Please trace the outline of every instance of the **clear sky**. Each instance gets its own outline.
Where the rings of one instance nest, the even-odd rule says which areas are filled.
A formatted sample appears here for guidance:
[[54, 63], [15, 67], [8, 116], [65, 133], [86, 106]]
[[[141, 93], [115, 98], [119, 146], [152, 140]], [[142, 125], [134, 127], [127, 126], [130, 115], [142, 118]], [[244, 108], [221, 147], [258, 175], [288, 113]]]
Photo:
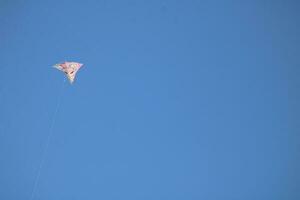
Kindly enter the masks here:
[[238, 1], [156, 0], [40, 1], [0, 0], [0, 200], [29, 200], [57, 102], [64, 75], [51, 66], [64, 60], [84, 63], [73, 85], [65, 83], [59, 111], [55, 118], [53, 133], [34, 199], [46, 200], [216, 200], [300, 200], [300, 145], [300, 105], [300, 54], [300, 2], [295, 0]]

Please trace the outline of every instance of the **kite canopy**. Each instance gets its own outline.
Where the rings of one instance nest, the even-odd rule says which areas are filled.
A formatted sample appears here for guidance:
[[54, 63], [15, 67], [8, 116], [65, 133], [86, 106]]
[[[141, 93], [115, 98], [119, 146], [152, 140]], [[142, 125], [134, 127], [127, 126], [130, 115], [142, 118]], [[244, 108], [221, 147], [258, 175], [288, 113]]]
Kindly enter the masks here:
[[83, 65], [83, 64], [75, 62], [65, 62], [63, 63], [62, 63], [54, 65], [55, 68], [65, 73], [71, 84], [73, 83], [75, 78], [76, 74], [78, 71]]

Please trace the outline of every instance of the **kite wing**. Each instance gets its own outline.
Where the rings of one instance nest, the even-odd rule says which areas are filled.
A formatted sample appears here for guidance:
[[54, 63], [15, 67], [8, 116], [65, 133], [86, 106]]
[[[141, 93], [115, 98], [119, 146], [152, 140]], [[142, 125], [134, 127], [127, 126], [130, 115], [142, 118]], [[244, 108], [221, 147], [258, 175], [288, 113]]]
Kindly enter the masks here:
[[55, 68], [65, 73], [71, 84], [73, 83], [75, 78], [76, 74], [78, 71], [83, 65], [83, 64], [75, 62], [65, 62], [63, 63], [62, 63], [54, 65]]

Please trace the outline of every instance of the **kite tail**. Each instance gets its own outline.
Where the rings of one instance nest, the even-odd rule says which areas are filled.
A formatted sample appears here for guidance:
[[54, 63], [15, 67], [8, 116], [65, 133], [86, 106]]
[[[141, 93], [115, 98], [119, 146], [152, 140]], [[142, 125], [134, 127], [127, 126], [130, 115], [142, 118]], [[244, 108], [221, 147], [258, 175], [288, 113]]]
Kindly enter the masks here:
[[31, 193], [30, 200], [33, 200], [35, 196], [41, 173], [41, 171], [45, 161], [47, 152], [49, 147], [50, 141], [52, 137], [53, 133], [53, 129], [56, 119], [57, 114], [59, 110], [61, 103], [63, 92], [64, 87], [65, 83], [65, 78], [64, 80], [61, 87], [60, 93], [58, 98], [56, 107], [53, 115], [49, 129], [47, 138], [45, 146], [42, 153], [41, 160], [39, 164], [37, 175], [35, 179], [34, 185]]

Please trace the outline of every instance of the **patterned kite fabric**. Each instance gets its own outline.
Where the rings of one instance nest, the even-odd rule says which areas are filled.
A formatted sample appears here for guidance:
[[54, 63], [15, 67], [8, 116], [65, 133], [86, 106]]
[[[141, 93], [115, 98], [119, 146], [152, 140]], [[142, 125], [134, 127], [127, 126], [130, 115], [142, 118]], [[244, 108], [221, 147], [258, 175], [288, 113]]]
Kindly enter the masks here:
[[67, 77], [71, 84], [73, 83], [75, 78], [76, 74], [78, 71], [83, 65], [83, 64], [75, 62], [63, 62], [65, 63], [61, 63], [54, 65], [55, 68], [65, 73]]

